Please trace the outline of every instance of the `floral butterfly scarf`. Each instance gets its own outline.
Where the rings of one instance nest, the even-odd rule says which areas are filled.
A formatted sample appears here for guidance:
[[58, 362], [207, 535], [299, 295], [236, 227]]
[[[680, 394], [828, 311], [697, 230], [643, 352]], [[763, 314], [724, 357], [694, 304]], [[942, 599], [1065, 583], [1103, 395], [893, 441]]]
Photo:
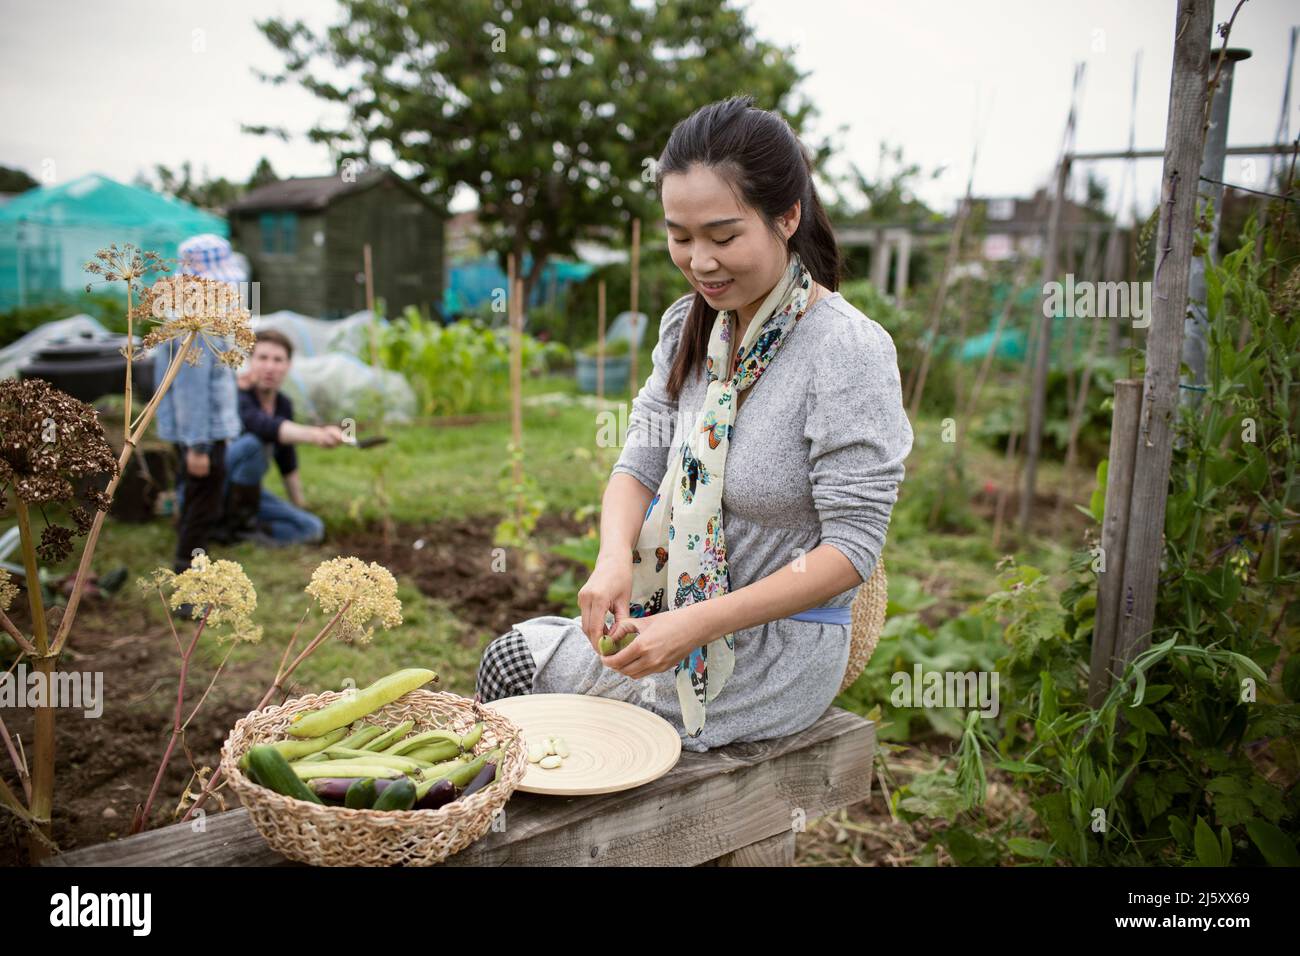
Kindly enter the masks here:
[[[720, 377], [729, 366], [734, 315], [728, 309], [718, 312], [710, 337], [706, 358], [707, 390], [699, 417], [671, 455], [665, 475], [647, 510], [633, 555], [633, 578], [630, 614], [634, 619], [682, 607], [727, 593], [729, 585], [722, 517], [723, 477], [739, 393], [757, 383], [787, 336], [806, 312], [812, 289], [812, 277], [798, 255], [793, 253], [784, 273], [748, 325], [743, 340], [736, 349], [735, 372], [725, 380]], [[690, 737], [698, 737], [704, 727], [707, 702], [715, 698], [735, 668], [734, 635], [727, 634], [695, 649], [675, 667], [676, 685], [685, 727]]]

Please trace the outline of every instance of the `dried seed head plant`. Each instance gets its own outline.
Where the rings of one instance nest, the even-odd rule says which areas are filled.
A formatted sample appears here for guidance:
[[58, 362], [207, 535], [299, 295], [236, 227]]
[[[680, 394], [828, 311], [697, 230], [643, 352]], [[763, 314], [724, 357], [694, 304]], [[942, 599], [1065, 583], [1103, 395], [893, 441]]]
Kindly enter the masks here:
[[[374, 562], [367, 563], [355, 557], [340, 557], [322, 562], [315, 570], [305, 591], [329, 619], [298, 655], [290, 660], [302, 626], [311, 611], [311, 604], [304, 612], [283, 653], [274, 681], [254, 710], [265, 708], [275, 695], [284, 693], [287, 679], [332, 633], [339, 641], [364, 645], [371, 642], [376, 627], [391, 629], [402, 624], [402, 607], [397, 592], [397, 581], [388, 569]], [[203, 782], [202, 790], [182, 818], [186, 822], [198, 811], [217, 788], [223, 776], [219, 769]], [[202, 772], [196, 772], [196, 778], [202, 780]]]
[[206, 627], [221, 629], [216, 635], [218, 641], [231, 640], [236, 642], [257, 643], [262, 639], [262, 627], [251, 622], [257, 603], [257, 596], [252, 583], [239, 563], [228, 560], [211, 560], [206, 554], [196, 554], [189, 568], [179, 574], [167, 568], [157, 568], [150, 577], [138, 579], [137, 584], [143, 593], [170, 591], [166, 604], [168, 612], [190, 607], [192, 620], [203, 621]]
[[[89, 512], [106, 510], [110, 502], [102, 492], [84, 487], [87, 481], [117, 475], [118, 466], [94, 409], [38, 379], [16, 380], [0, 380], [0, 508], [6, 504], [8, 491], [23, 505], [69, 504], [69, 515], [79, 535], [87, 534], [93, 521]], [[48, 520], [36, 553], [47, 562], [59, 562], [70, 554], [73, 531]]]
[[8, 570], [0, 568], [0, 611], [7, 611], [19, 594], [18, 588], [12, 582], [12, 578]]
[[[205, 554], [195, 554], [189, 568], [178, 574], [167, 568], [158, 568], [150, 576], [137, 579], [137, 584], [143, 594], [156, 593], [163, 604], [180, 658], [180, 670], [170, 738], [158, 766], [153, 783], [143, 804], [137, 804], [129, 832], [136, 833], [145, 828], [164, 776], [177, 746], [215, 684], [236, 644], [261, 642], [263, 630], [251, 620], [257, 605], [257, 596], [251, 581], [238, 563], [230, 560], [212, 560]], [[214, 628], [218, 643], [230, 641], [226, 654], [208, 682], [207, 687], [186, 718], [182, 719], [190, 665], [200, 637], [209, 628]], [[171, 612], [191, 607], [190, 616], [198, 623], [187, 645], [183, 646]], [[187, 746], [183, 749], [189, 759], [194, 777], [201, 780], [204, 774], [195, 764]]]
[[[154, 323], [158, 326], [144, 336], [144, 348], [152, 348], [167, 341], [199, 335], [220, 362], [237, 369], [255, 344], [255, 335], [250, 326], [251, 314], [243, 304], [240, 292], [230, 283], [197, 276], [178, 275], [158, 279], [145, 292], [142, 300], [135, 310], [135, 318], [143, 323]], [[193, 350], [185, 356], [190, 365], [197, 364], [201, 351]], [[223, 348], [215, 339], [233, 339], [235, 347]]]
[[[71, 554], [73, 529], [55, 523], [43, 512], [46, 504], [70, 505], [68, 512], [78, 534], [88, 534], [102, 518], [112, 498], [92, 486], [107, 477], [110, 487], [116, 482], [119, 470], [94, 409], [37, 379], [0, 381], [0, 506], [8, 504], [10, 491], [17, 521], [31, 620], [31, 639], [20, 632], [6, 613], [10, 600], [0, 612], [0, 624], [18, 645], [21, 654], [32, 657], [35, 671], [48, 681], [59, 653], [49, 638], [49, 624], [39, 582], [38, 560], [59, 561]], [[34, 729], [34, 767], [28, 804], [25, 808], [7, 786], [0, 788], [0, 802], [12, 810], [33, 834], [28, 846], [36, 856], [49, 850], [49, 816], [53, 782], [54, 711], [51, 700], [36, 710]], [[37, 542], [33, 532], [30, 507], [35, 505], [47, 521]], [[28, 783], [25, 764], [14, 760], [26, 791]], [[2, 734], [12, 760], [15, 752], [6, 730]], [[13, 587], [6, 574], [3, 590], [7, 595]]]
[[[135, 285], [166, 266], [161, 256], [127, 245], [121, 249], [111, 244], [86, 265], [87, 271], [109, 280], [126, 282], [128, 331], [127, 343], [126, 434], [118, 464], [120, 470], [104, 493], [110, 501], [123, 469], [152, 421], [160, 401], [174, 381], [183, 360], [196, 365], [203, 346], [196, 344], [199, 338], [227, 365], [238, 366], [256, 341], [250, 325], [251, 313], [243, 307], [237, 290], [230, 284], [193, 276], [160, 277], [140, 292], [141, 301], [134, 305]], [[159, 326], [142, 339], [146, 349], [173, 339], [180, 339], [180, 348], [174, 352], [151, 398], [134, 421], [131, 416], [131, 372], [132, 338], [130, 331], [136, 319]], [[79, 603], [102, 522], [102, 511], [93, 521], [65, 614], [59, 625], [53, 649], [59, 652], [67, 640]], [[233, 340], [231, 347], [221, 347], [213, 338]]]
[[[85, 265], [84, 270], [89, 273], [100, 276], [105, 282], [123, 281], [131, 285], [153, 273], [167, 270], [166, 260], [155, 252], [141, 250], [129, 243], [119, 248], [115, 242], [108, 247], [97, 251], [94, 258]], [[93, 283], [87, 283], [86, 292], [92, 291]]]
[[[121, 351], [126, 360], [126, 379], [124, 391], [125, 421], [131, 421], [132, 403], [132, 385], [134, 354], [134, 337], [132, 325], [137, 286], [156, 273], [168, 271], [167, 261], [156, 253], [139, 249], [129, 243], [119, 248], [115, 243], [95, 253], [95, 258], [85, 264], [84, 270], [90, 274], [100, 276], [105, 283], [124, 282], [127, 300], [126, 307], [127, 330], [126, 342]], [[93, 281], [86, 284], [86, 292], [92, 292]]]
[[403, 623], [395, 578], [385, 567], [373, 562], [368, 565], [356, 557], [338, 557], [318, 565], [306, 590], [326, 614], [339, 614], [338, 635], [340, 640], [365, 644], [372, 642], [375, 622], [388, 629]]
[[[48, 681], [71, 633], [106, 514], [130, 458], [152, 422], [160, 401], [173, 383], [183, 360], [195, 365], [205, 344], [223, 364], [238, 366], [255, 343], [248, 312], [233, 285], [197, 277], [157, 277], [168, 268], [162, 256], [127, 245], [112, 245], [99, 251], [84, 269], [105, 282], [126, 284], [125, 403], [123, 448], [115, 461], [95, 410], [40, 381], [0, 382], [0, 500], [11, 488], [19, 524], [26, 581], [39, 581], [38, 559], [57, 561], [71, 554], [73, 533], [87, 536], [66, 607], [56, 621], [47, 621], [39, 587], [26, 588], [32, 613], [32, 637], [24, 636], [0, 609], [0, 624]], [[34, 711], [33, 769], [28, 783], [25, 763], [18, 758], [2, 724], [0, 734], [25, 786], [26, 804], [0, 778], [0, 805], [10, 810], [28, 830], [30, 857], [37, 861], [57, 849], [49, 837], [54, 785], [55, 709], [49, 701]], [[151, 397], [137, 417], [132, 415], [132, 376], [135, 351], [134, 327], [136, 320], [157, 326], [143, 338], [142, 348], [179, 340]], [[219, 568], [203, 581], [234, 604], [205, 603], [231, 624], [237, 640], [255, 639], [261, 632], [234, 610], [249, 596], [230, 569]], [[48, 522], [38, 545], [33, 538], [28, 506], [67, 502], [73, 529]], [[109, 478], [104, 490], [77, 491], [98, 474]], [[190, 580], [178, 587], [204, 589]]]

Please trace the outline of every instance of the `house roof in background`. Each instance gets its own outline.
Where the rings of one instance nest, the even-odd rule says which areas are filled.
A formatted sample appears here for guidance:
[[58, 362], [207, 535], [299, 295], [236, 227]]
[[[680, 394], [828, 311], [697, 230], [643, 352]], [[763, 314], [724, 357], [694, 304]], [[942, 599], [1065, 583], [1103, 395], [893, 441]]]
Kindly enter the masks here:
[[270, 210], [316, 211], [325, 209], [332, 202], [345, 195], [370, 188], [388, 177], [422, 200], [428, 201], [413, 185], [386, 168], [378, 167], [364, 170], [350, 183], [337, 174], [327, 176], [292, 178], [264, 185], [253, 190], [228, 208], [231, 214]]

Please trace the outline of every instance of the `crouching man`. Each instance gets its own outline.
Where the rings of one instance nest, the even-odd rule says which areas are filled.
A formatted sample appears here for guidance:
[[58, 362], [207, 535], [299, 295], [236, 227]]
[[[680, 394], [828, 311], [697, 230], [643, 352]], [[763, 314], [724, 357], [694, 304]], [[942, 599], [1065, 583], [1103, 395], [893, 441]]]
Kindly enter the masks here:
[[[332, 449], [343, 442], [343, 432], [337, 425], [315, 426], [294, 423], [292, 402], [279, 390], [291, 364], [292, 344], [286, 336], [274, 330], [258, 331], [247, 372], [239, 378], [238, 409], [243, 431], [227, 450], [226, 530], [234, 540], [255, 540], [265, 544], [318, 543], [323, 539], [324, 525], [320, 518], [308, 511], [303, 493], [295, 445], [306, 443]], [[291, 501], [284, 501], [261, 486], [272, 457], [276, 462]]]

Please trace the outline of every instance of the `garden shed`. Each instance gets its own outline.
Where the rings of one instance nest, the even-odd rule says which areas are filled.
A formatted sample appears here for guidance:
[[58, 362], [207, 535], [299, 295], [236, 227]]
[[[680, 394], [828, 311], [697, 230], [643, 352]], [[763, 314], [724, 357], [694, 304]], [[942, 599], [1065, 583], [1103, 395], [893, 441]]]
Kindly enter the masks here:
[[249, 258], [253, 280], [259, 283], [260, 307], [263, 313], [286, 309], [327, 318], [343, 317], [366, 307], [364, 246], [371, 246], [374, 296], [383, 299], [390, 316], [409, 305], [436, 310], [441, 306], [444, 282], [444, 218], [416, 187], [387, 169], [375, 168], [346, 178], [342, 175], [288, 179], [256, 188], [228, 209], [233, 244]]

